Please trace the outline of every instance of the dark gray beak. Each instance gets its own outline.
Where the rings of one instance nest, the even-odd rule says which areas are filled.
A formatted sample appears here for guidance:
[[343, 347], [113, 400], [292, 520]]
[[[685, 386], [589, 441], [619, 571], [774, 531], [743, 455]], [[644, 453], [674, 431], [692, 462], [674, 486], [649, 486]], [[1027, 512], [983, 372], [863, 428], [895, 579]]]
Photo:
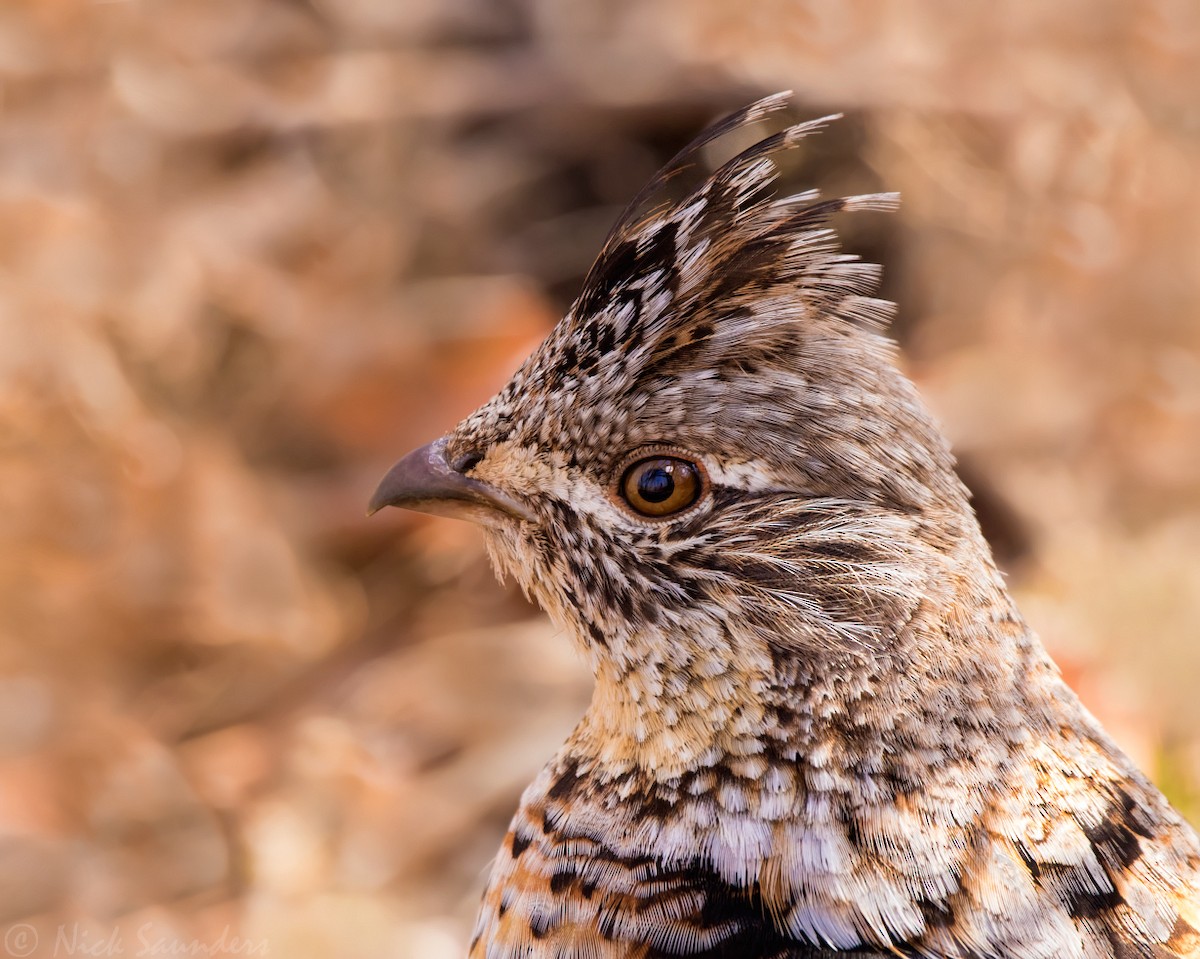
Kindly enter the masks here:
[[447, 438], [443, 437], [406, 455], [387, 472], [369, 501], [368, 516], [389, 505], [429, 513], [471, 520], [487, 525], [502, 525], [504, 516], [534, 522], [535, 515], [519, 500], [491, 485], [469, 477], [451, 467], [445, 457]]

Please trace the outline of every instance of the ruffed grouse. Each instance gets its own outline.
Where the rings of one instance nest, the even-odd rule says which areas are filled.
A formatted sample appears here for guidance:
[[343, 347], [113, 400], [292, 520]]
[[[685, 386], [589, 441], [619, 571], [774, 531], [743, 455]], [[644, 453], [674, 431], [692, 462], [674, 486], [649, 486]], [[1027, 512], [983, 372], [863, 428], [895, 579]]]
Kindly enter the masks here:
[[881, 335], [893, 305], [872, 297], [880, 270], [841, 253], [826, 220], [836, 211], [893, 208], [893, 194], [819, 200], [815, 193], [774, 197], [775, 154], [817, 130], [824, 120], [790, 127], [723, 164], [683, 200], [646, 207], [708, 142], [786, 105], [784, 94], [751, 105], [703, 133], [648, 185], [613, 229], [573, 308], [507, 386], [447, 435], [399, 461], [371, 501], [482, 522], [496, 569], [513, 576], [581, 647], [595, 672], [595, 697], [577, 729], [525, 794], [492, 871], [470, 953], [479, 957], [926, 957], [1052, 959], [1200, 956], [1200, 840], [1079, 703], [1015, 607], [990, 557], [944, 438], [893, 361], [893, 346]]

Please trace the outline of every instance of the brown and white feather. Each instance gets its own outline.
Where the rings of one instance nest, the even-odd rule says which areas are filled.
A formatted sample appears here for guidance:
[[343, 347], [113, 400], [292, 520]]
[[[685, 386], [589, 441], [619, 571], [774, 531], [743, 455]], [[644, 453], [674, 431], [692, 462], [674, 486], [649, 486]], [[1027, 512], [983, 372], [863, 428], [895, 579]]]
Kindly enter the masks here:
[[[470, 476], [524, 502], [537, 519], [496, 522], [487, 531], [490, 553], [580, 646], [596, 674], [595, 700], [565, 746], [526, 792], [490, 877], [471, 953], [475, 957], [938, 957], [942, 959], [1083, 959], [1200, 956], [1200, 841], [1080, 704], [1014, 606], [983, 539], [941, 433], [898, 368], [884, 331], [893, 306], [874, 297], [880, 270], [841, 252], [828, 218], [842, 211], [894, 208], [892, 194], [836, 199], [774, 195], [775, 155], [820, 130], [826, 119], [787, 128], [728, 161], [682, 199], [646, 209], [708, 142], [785, 107], [782, 95], [756, 103], [703, 134], [653, 181], [614, 228], [571, 311], [502, 392], [449, 434], [447, 453], [469, 464]], [[702, 463], [709, 487], [697, 507], [655, 522], [631, 514], [614, 491], [632, 455], [662, 448]]]

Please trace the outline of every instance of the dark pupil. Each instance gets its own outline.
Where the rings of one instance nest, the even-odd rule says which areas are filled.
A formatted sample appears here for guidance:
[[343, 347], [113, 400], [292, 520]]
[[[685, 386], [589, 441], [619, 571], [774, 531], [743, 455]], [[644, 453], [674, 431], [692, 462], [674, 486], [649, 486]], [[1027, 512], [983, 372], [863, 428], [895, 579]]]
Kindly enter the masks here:
[[655, 467], [645, 471], [638, 479], [638, 493], [646, 501], [652, 503], [660, 503], [666, 500], [674, 493], [675, 483], [670, 471], [662, 467]]

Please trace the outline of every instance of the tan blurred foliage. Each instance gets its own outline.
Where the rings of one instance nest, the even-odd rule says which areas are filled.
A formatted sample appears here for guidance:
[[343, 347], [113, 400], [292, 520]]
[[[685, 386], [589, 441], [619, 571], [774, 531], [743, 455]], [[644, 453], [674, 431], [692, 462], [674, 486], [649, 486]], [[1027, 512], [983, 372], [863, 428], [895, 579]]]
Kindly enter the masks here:
[[1200, 102], [1200, 7], [1190, 0], [800, 2], [475, 0], [29, 0], [0, 6], [0, 931], [10, 955], [164, 953], [191, 944], [224, 955], [437, 957], [461, 954], [483, 871], [518, 793], [585, 705], [588, 685], [568, 646], [520, 598], [492, 583], [475, 531], [448, 521], [362, 513], [372, 483], [396, 455], [443, 430], [493, 391], [560, 313], [620, 205], [664, 156], [716, 114], [769, 90], [795, 88], [802, 112], [847, 111], [813, 162], [823, 189], [899, 188], [904, 210], [881, 226], [845, 224], [852, 245], [885, 262], [909, 364], [957, 443], [989, 529], [1034, 621], [1093, 708], [1186, 806], [1200, 783]]

